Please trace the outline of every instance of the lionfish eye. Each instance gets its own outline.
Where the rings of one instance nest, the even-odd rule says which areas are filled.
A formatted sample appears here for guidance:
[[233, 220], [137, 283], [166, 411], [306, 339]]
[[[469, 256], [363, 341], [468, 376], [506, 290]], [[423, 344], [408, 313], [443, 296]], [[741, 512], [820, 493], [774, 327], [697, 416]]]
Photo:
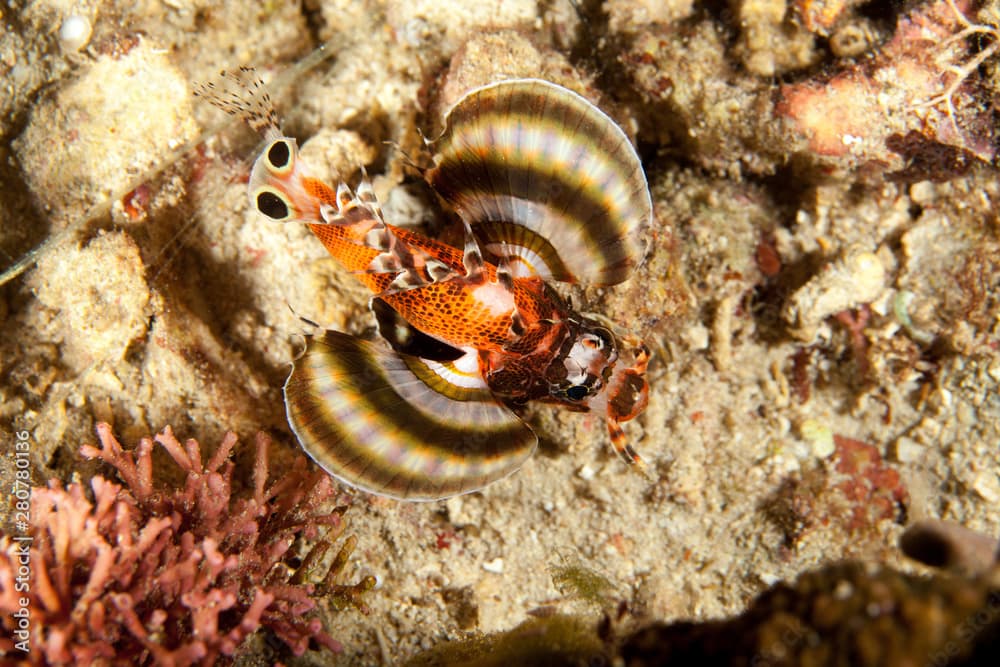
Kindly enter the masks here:
[[603, 348], [610, 349], [615, 349], [615, 340], [614, 336], [610, 330], [603, 327], [596, 329], [596, 334], [601, 340]]
[[292, 164], [292, 150], [287, 140], [282, 138], [275, 141], [270, 145], [266, 151], [266, 157], [270, 170], [276, 173], [283, 173], [289, 171]]
[[264, 215], [274, 220], [279, 221], [287, 219], [291, 213], [291, 208], [288, 201], [279, 193], [271, 189], [261, 189], [255, 195], [254, 200], [257, 210]]
[[566, 395], [570, 400], [577, 401], [584, 399], [588, 395], [589, 389], [584, 385], [574, 385], [566, 390]]

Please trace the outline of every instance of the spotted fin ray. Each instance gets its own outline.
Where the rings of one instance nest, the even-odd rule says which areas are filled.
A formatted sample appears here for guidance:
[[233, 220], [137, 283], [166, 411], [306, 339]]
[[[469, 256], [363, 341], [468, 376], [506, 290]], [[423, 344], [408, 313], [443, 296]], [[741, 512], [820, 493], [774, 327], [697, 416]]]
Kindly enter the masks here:
[[296, 362], [284, 388], [289, 423], [306, 452], [330, 474], [362, 490], [399, 499], [431, 501], [474, 491], [517, 470], [533, 452], [538, 441], [529, 427], [493, 396], [479, 373], [475, 351], [455, 361], [438, 362], [400, 353], [378, 344], [332, 330], [308, 338], [306, 350]]
[[433, 143], [435, 165], [424, 173], [427, 181], [475, 231], [491, 253], [508, 259], [513, 275], [610, 286], [627, 279], [644, 258], [653, 209], [641, 162], [627, 137], [614, 121], [582, 96], [554, 84], [536, 79], [514, 79], [484, 86], [468, 93], [447, 112], [444, 131]]

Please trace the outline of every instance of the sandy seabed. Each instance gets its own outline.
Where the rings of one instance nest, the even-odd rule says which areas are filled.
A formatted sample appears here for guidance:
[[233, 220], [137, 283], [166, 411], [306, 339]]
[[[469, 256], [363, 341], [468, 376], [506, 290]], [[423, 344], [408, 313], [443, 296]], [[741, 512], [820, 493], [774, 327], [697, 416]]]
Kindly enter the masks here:
[[[370, 330], [366, 290], [337, 267], [307, 229], [264, 221], [247, 208], [245, 185], [258, 139], [190, 94], [194, 86], [238, 65], [253, 64], [269, 82], [284, 127], [325, 180], [355, 182], [366, 165], [389, 220], [439, 232], [435, 204], [406, 162], [439, 127], [441, 110], [466, 89], [501, 78], [529, 76], [553, 80], [591, 98], [621, 124], [643, 155], [656, 213], [649, 258], [630, 282], [608, 289], [572, 288], [573, 301], [642, 336], [654, 350], [649, 408], [625, 431], [649, 464], [648, 476], [628, 469], [613, 455], [600, 420], [539, 405], [526, 414], [541, 441], [539, 452], [515, 475], [480, 492], [438, 503], [410, 504], [357, 494], [348, 515], [358, 546], [348, 578], [371, 572], [381, 578], [366, 617], [350, 610], [327, 616], [329, 632], [346, 646], [333, 664], [393, 664], [446, 639], [512, 628], [538, 608], [597, 615], [598, 611], [555, 584], [552, 568], [581, 564], [611, 581], [610, 601], [624, 600], [636, 618], [701, 620], [737, 613], [760, 591], [811, 568], [848, 557], [908, 567], [894, 545], [905, 525], [921, 517], [943, 517], [992, 535], [1000, 534], [1000, 301], [1000, 188], [995, 167], [998, 69], [995, 56], [949, 89], [946, 64], [959, 68], [976, 56], [963, 41], [946, 41], [964, 27], [945, 2], [925, 3], [907, 14], [888, 4], [875, 19], [845, 4], [835, 17], [811, 15], [809, 3], [736, 2], [725, 16], [688, 2], [570, 2], [335, 0], [299, 3], [184, 2], [124, 4], [51, 0], [4, 12], [0, 38], [2, 227], [4, 269], [23, 258], [27, 269], [0, 287], [0, 429], [31, 433], [33, 481], [87, 479], [102, 468], [76, 454], [105, 420], [127, 445], [166, 426], [211, 447], [230, 429], [248, 444], [259, 429], [275, 437], [278, 461], [296, 452], [279, 390], [300, 342], [298, 315], [353, 334]], [[987, 46], [996, 39], [995, 2], [967, 11]], [[901, 46], [916, 30], [928, 40], [922, 50]], [[16, 472], [11, 456], [0, 465], [4, 487]], [[328, 665], [328, 654], [302, 657]]]

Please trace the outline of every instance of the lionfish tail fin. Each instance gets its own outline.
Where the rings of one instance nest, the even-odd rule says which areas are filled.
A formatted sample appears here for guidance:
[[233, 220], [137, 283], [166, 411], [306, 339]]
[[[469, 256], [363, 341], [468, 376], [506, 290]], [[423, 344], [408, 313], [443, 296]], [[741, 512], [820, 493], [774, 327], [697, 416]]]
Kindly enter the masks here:
[[242, 66], [235, 70], [221, 70], [217, 79], [196, 84], [194, 94], [230, 115], [239, 117], [250, 127], [268, 140], [272, 140], [281, 136], [279, 120], [266, 86], [254, 67], [250, 66]]

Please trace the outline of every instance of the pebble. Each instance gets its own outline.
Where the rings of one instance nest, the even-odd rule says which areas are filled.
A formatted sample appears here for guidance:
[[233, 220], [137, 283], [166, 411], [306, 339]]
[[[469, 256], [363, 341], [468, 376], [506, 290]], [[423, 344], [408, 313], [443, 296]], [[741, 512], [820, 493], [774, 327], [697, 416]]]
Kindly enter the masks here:
[[994, 505], [1000, 503], [1000, 479], [996, 473], [987, 469], [978, 473], [972, 482], [972, 488], [986, 501]]
[[832, 455], [835, 451], [835, 445], [832, 431], [829, 427], [813, 419], [806, 419], [801, 425], [799, 429], [801, 437], [810, 444], [812, 455], [818, 458], [826, 458]]
[[709, 330], [703, 324], [697, 323], [687, 328], [681, 335], [688, 348], [694, 351], [698, 351], [706, 349], [709, 344]]
[[1000, 383], [1000, 362], [995, 360], [991, 362], [986, 371], [990, 378], [996, 382]]
[[49, 211], [54, 230], [61, 229], [79, 219], [83, 211], [117, 200], [135, 187], [138, 176], [167, 163], [173, 146], [194, 139], [200, 130], [192, 114], [190, 85], [184, 73], [170, 60], [169, 51], [150, 40], [143, 39], [126, 54], [99, 56], [81, 67], [49, 97], [45, 97], [33, 106], [25, 129], [12, 143], [14, 153], [29, 188], [40, 206]]
[[497, 557], [491, 561], [482, 564], [483, 569], [490, 573], [501, 574], [504, 569], [504, 562], [501, 557]]
[[841, 259], [828, 264], [801, 288], [793, 294], [783, 312], [783, 317], [792, 326], [791, 333], [800, 340], [809, 341], [815, 337], [819, 326], [827, 317], [859, 305], [875, 301], [885, 288], [886, 270], [879, 256], [873, 252], [855, 249], [850, 251]]
[[906, 436], [902, 436], [896, 440], [893, 446], [893, 456], [896, 461], [902, 463], [912, 463], [918, 461], [924, 456], [925, 448], [912, 438]]
[[89, 43], [92, 33], [92, 26], [90, 21], [86, 16], [78, 15], [72, 15], [65, 18], [62, 22], [59, 31], [59, 43], [61, 48], [67, 52], [76, 52], [80, 50]]

